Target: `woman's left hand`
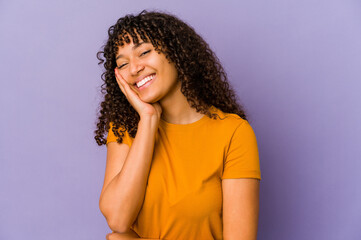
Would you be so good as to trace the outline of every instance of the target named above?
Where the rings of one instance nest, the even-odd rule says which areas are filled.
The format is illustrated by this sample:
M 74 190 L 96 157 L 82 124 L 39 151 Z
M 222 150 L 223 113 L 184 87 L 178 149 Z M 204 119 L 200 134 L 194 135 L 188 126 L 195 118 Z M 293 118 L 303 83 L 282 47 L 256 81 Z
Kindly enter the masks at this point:
M 106 240 L 134 240 L 138 239 L 149 240 L 157 240 L 155 239 L 151 239 L 139 238 L 134 232 L 124 233 L 118 233 L 114 232 L 106 235 Z
M 106 240 L 123 240 L 138 239 L 138 238 L 133 236 L 133 235 L 126 233 L 120 234 L 122 233 L 116 233 L 112 232 L 114 233 L 110 233 L 106 235 Z

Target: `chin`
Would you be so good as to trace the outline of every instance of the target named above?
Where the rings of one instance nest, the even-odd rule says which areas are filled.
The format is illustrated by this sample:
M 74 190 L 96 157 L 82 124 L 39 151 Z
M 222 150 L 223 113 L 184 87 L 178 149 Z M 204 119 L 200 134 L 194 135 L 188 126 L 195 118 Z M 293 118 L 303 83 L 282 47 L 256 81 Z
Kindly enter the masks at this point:
M 150 104 L 158 102 L 160 100 L 156 97 L 152 96 L 152 97 L 141 98 L 143 97 L 140 98 L 142 101 Z

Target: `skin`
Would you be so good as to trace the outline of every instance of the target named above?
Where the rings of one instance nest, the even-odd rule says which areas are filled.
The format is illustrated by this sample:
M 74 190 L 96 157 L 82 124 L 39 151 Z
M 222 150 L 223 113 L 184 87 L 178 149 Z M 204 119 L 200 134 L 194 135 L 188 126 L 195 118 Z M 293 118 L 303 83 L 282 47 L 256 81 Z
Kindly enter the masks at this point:
M 132 91 L 125 94 L 130 94 L 128 99 L 132 105 L 136 104 L 136 109 L 140 115 L 152 113 L 150 106 L 145 103 L 149 103 L 153 105 L 159 103 L 162 113 L 161 118 L 169 123 L 180 124 L 185 124 L 194 122 L 202 118 L 203 114 L 196 112 L 196 110 L 190 107 L 185 96 L 180 92 L 181 84 L 177 78 L 177 71 L 173 63 L 169 63 L 164 54 L 156 52 L 151 43 L 144 43 L 135 48 L 132 42 L 119 49 L 117 55 L 117 64 L 116 73 L 118 84 L 128 85 Z M 156 73 L 156 78 L 151 85 L 141 90 L 137 89 L 134 84 L 139 77 L 142 78 L 152 73 Z
M 164 54 L 156 52 L 150 43 L 143 43 L 136 47 L 132 42 L 120 48 L 117 53 L 117 67 L 115 71 L 117 83 L 125 96 L 140 116 L 140 124 L 137 132 L 142 132 L 142 129 L 157 129 L 160 118 L 170 123 L 179 124 L 186 124 L 194 122 L 202 118 L 203 114 L 198 113 L 190 107 L 185 97 L 180 90 L 181 85 L 177 78 L 177 71 L 173 63 L 169 63 Z M 259 208 L 259 179 L 223 179 L 222 183 L 223 201 L 223 236 L 225 240 L 256 240 Z M 125 156 L 129 155 L 136 156 L 135 152 L 139 152 L 140 147 L 136 150 L 129 150 L 128 145 L 111 142 L 108 146 L 107 168 L 102 193 L 108 188 L 108 198 L 114 198 L 116 189 L 121 187 L 116 183 L 117 177 L 120 183 L 122 168 L 127 168 L 131 171 L 131 166 L 126 164 Z M 109 225 L 113 231 L 105 237 L 109 240 L 141 239 L 136 233 L 129 229 L 115 229 L 117 223 Z M 151 133 L 138 133 L 131 148 L 137 149 L 138 145 L 153 151 L 149 138 L 153 137 L 154 132 L 150 131 Z M 147 88 L 139 89 L 134 85 L 136 81 L 154 73 L 157 75 L 155 79 Z M 135 168 L 140 173 L 143 166 L 145 175 L 135 176 L 146 180 L 146 174 L 149 169 L 150 162 L 149 157 L 145 165 L 139 159 L 140 165 Z M 142 186 L 136 191 L 144 191 L 144 181 L 134 183 Z M 141 202 L 138 202 L 139 207 L 134 207 L 135 211 L 133 218 L 138 214 Z M 130 174 L 123 179 L 130 179 L 134 176 Z M 119 197 L 124 195 L 123 191 L 118 193 Z M 140 195 L 136 198 L 144 198 L 144 195 Z M 112 204 L 104 201 L 104 205 Z M 132 163 L 137 164 L 133 157 Z
M 260 181 L 257 179 L 240 178 L 240 179 L 222 179 L 223 205 L 223 240 L 257 240 L 257 233 L 259 210 L 259 189 Z

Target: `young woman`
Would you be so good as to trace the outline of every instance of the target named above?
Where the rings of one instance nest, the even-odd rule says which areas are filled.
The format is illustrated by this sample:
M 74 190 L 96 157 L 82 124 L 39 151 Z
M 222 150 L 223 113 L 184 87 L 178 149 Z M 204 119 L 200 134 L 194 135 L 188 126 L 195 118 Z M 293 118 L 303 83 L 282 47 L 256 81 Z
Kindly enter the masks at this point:
M 108 31 L 109 38 L 103 50 L 97 54 L 104 67 L 102 91 L 105 95 L 101 106 L 95 139 L 99 145 L 107 144 L 107 158 L 104 182 L 100 197 L 99 206 L 113 232 L 107 235 L 107 239 L 160 239 L 183 240 L 235 239 L 256 240 L 259 206 L 259 183 L 261 178 L 256 138 L 241 106 L 237 103 L 235 94 L 228 84 L 226 75 L 220 63 L 205 41 L 189 26 L 174 16 L 165 13 L 144 11 L 137 15 L 128 15 L 118 20 Z

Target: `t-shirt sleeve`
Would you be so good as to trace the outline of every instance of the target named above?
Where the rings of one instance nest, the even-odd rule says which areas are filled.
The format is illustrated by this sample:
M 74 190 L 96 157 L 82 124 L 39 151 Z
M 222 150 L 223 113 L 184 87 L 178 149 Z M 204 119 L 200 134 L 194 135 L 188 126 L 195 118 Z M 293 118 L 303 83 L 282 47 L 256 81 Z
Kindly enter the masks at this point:
M 243 121 L 236 129 L 230 141 L 224 164 L 222 179 L 233 178 L 256 178 L 261 180 L 261 176 L 258 150 L 256 137 L 252 128 L 248 121 Z
M 106 145 L 108 145 L 109 142 L 117 142 L 117 138 L 114 133 L 113 130 L 113 124 L 112 122 L 109 124 L 110 128 L 107 137 Z M 130 147 L 133 141 L 133 140 L 128 133 L 128 131 L 126 131 L 124 132 L 123 143 L 124 143 L 128 145 Z M 122 126 L 121 130 L 125 129 Z M 120 131 L 120 130 L 121 129 L 117 130 Z

